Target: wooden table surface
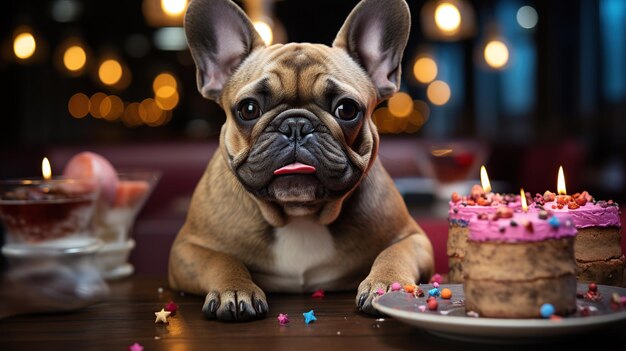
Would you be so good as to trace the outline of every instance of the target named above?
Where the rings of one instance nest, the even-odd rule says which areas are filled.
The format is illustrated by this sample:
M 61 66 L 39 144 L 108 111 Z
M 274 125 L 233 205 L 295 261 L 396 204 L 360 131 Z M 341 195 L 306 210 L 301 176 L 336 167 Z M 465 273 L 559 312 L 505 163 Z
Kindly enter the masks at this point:
M 354 292 L 328 293 L 322 298 L 314 298 L 307 294 L 275 294 L 267 296 L 270 309 L 267 319 L 244 323 L 228 323 L 205 320 L 201 312 L 203 297 L 181 294 L 168 288 L 165 278 L 134 277 L 110 282 L 111 294 L 106 300 L 77 311 L 55 314 L 14 316 L 0 320 L 0 350 L 128 350 L 130 345 L 137 342 L 144 346 L 144 350 L 169 350 L 178 351 L 201 350 L 405 350 L 413 349 L 432 350 L 478 350 L 529 349 L 530 345 L 492 345 L 446 339 L 429 334 L 425 331 L 390 318 L 382 320 L 355 311 Z M 574 335 L 554 342 L 534 341 L 533 350 L 553 349 L 557 346 L 574 346 L 578 349 L 626 349 L 626 321 L 620 321 L 591 334 Z M 171 300 L 178 304 L 179 309 L 175 316 L 168 318 L 169 324 L 155 324 L 155 313 Z M 314 309 L 317 320 L 308 325 L 304 323 L 302 313 Z M 284 312 L 290 316 L 290 324 L 280 326 L 275 316 Z

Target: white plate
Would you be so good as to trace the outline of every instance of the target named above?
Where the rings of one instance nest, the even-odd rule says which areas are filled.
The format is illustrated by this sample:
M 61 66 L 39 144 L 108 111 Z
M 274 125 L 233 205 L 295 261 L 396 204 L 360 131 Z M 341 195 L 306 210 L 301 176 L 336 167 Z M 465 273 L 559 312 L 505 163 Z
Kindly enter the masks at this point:
M 448 300 L 438 298 L 439 307 L 437 311 L 430 311 L 426 308 L 424 312 L 419 311 L 419 305 L 426 305 L 428 290 L 432 289 L 432 285 L 424 284 L 420 287 L 425 293 L 425 297 L 417 298 L 404 292 L 391 292 L 378 297 L 372 302 L 375 308 L 387 315 L 409 324 L 423 329 L 432 334 L 450 338 L 474 341 L 487 342 L 536 341 L 536 337 L 549 338 L 555 338 L 593 330 L 614 322 L 626 319 L 626 307 L 616 308 L 610 307 L 611 294 L 616 293 L 622 296 L 626 296 L 626 289 L 610 286 L 598 285 L 598 290 L 603 298 L 599 301 L 592 301 L 581 298 L 576 299 L 578 307 L 589 306 L 593 312 L 588 316 L 584 317 L 577 313 L 559 320 L 545 319 L 509 319 L 474 317 L 467 316 L 463 300 L 463 284 L 441 284 L 439 289 L 447 287 L 453 291 L 452 298 Z M 578 283 L 578 292 L 587 292 L 587 284 Z

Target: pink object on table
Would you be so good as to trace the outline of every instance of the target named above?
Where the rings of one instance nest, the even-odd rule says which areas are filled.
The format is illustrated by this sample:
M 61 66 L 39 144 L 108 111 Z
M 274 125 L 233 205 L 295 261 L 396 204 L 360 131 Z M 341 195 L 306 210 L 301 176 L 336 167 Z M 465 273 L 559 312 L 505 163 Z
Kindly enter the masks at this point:
M 280 313 L 277 318 L 278 320 L 280 325 L 284 325 L 288 323 L 289 323 L 289 319 L 287 314 L 284 314 Z
M 429 282 L 432 283 L 436 283 L 441 284 L 442 280 L 442 276 L 440 274 L 436 273 L 430 278 Z
M 149 190 L 150 186 L 147 181 L 139 180 L 120 180 L 117 185 L 116 189 L 116 193 L 113 204 L 113 207 L 131 207 L 141 200 L 148 190 Z
M 325 294 L 324 290 L 320 289 L 318 290 L 316 290 L 312 295 L 313 298 L 321 298 L 325 296 Z
M 109 204 L 113 204 L 116 194 L 119 180 L 116 171 L 112 165 L 107 159 L 100 155 L 89 151 L 85 151 L 77 154 L 70 159 L 63 170 L 63 175 L 72 178 L 89 178 L 93 177 L 97 178 L 101 187 L 101 195 Z
M 172 314 L 176 312 L 178 308 L 178 305 L 173 302 L 174 301 L 169 301 L 166 305 L 164 309 L 167 311 L 171 312 Z

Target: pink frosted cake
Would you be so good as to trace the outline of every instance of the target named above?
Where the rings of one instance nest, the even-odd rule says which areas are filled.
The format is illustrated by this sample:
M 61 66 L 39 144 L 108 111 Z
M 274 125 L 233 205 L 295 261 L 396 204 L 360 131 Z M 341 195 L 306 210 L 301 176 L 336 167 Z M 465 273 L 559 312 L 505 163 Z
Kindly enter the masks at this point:
M 448 283 L 463 283 L 463 264 L 467 243 L 469 221 L 478 214 L 483 213 L 493 214 L 497 213 L 499 208 L 521 209 L 520 196 L 512 194 L 486 193 L 480 185 L 474 185 L 471 190 L 470 196 L 459 196 L 456 192 L 452 194 L 448 214 L 449 230 L 447 242 L 447 252 L 449 268 L 448 279 Z
M 539 318 L 542 305 L 551 303 L 556 314 L 564 316 L 576 311 L 576 268 L 574 256 L 574 243 L 576 231 L 570 216 L 540 215 L 536 212 L 528 213 L 514 213 L 509 209 L 499 217 L 481 214 L 470 220 L 468 244 L 463 270 L 464 274 L 464 290 L 466 310 L 476 312 L 483 317 L 506 318 Z
M 621 230 L 620 209 L 617 203 L 610 201 L 597 201 L 585 191 L 572 195 L 559 195 L 546 191 L 543 195 L 537 194 L 531 210 L 538 211 L 554 212 L 558 217 L 564 214 L 570 215 L 578 233 L 575 240 L 575 253 L 577 272 L 577 277 L 580 282 L 594 282 L 598 284 L 625 286 L 624 269 L 626 260 L 621 249 Z

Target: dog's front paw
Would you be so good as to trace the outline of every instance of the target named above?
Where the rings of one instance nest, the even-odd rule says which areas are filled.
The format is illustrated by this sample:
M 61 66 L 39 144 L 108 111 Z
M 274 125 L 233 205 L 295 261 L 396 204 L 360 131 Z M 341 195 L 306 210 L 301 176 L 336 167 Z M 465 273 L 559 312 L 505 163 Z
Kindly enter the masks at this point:
M 412 283 L 408 280 L 396 279 L 395 280 L 383 279 L 379 279 L 368 277 L 359 285 L 356 298 L 356 304 L 358 309 L 363 312 L 374 315 L 383 315 L 377 310 L 376 310 L 372 304 L 373 299 L 383 293 L 391 291 L 391 286 L 395 281 L 403 285 Z
M 244 284 L 237 287 L 230 287 L 223 290 L 212 290 L 207 295 L 202 310 L 206 318 L 211 319 L 216 319 L 224 321 L 246 321 L 264 318 L 268 311 L 268 306 L 264 292 L 257 286 L 250 281 L 249 284 Z

